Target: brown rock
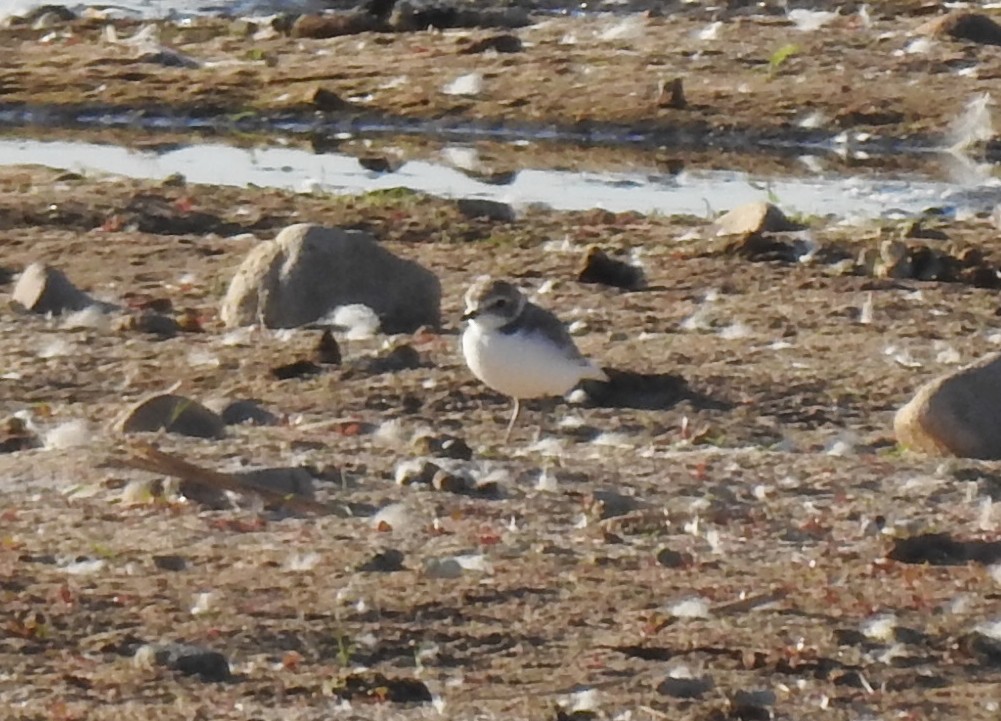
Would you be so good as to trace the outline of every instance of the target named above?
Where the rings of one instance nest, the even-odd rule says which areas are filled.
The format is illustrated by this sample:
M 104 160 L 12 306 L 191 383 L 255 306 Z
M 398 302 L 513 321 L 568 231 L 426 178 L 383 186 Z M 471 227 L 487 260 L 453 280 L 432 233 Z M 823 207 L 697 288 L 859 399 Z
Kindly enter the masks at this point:
M 453 474 L 441 469 L 432 477 L 431 485 L 434 489 L 443 492 L 462 494 L 466 493 L 470 488 L 468 482 L 460 476 Z
M 766 232 L 778 232 L 800 230 L 802 226 L 789 220 L 778 207 L 770 203 L 759 201 L 745 204 L 732 209 L 716 220 L 714 224 L 717 230 L 717 235 L 742 235 Z
M 898 411 L 894 419 L 894 429 L 899 442 L 910 449 L 934 455 L 956 456 L 983 459 L 1001 459 L 1001 354 L 992 354 L 975 363 L 936 379 L 921 387 L 910 401 Z
M 323 331 L 314 350 L 314 358 L 315 362 L 321 365 L 340 365 L 342 361 L 342 356 L 340 348 L 329 327 Z
M 966 40 L 980 44 L 1001 45 L 1001 26 L 990 17 L 984 14 L 958 10 L 931 20 L 918 27 L 915 32 L 935 37 L 949 37 L 960 40 Z
M 458 51 L 462 54 L 476 54 L 486 52 L 491 50 L 500 53 L 516 53 L 521 52 L 523 48 L 521 40 L 517 36 L 510 34 L 499 34 L 475 40 Z
M 429 461 L 424 461 L 417 465 L 402 465 L 397 469 L 396 476 L 396 480 L 397 484 L 402 486 L 419 485 L 430 485 L 435 477 L 442 469 L 435 464 Z
M 885 240 L 879 246 L 879 257 L 874 266 L 874 277 L 885 278 L 904 279 L 913 277 L 914 271 L 908 247 L 900 241 L 894 240 Z
M 24 420 L 16 416 L 12 416 L 4 421 L 0 430 L 0 453 L 9 453 L 41 447 L 42 443 L 35 433 L 29 429 Z
M 610 257 L 598 247 L 592 246 L 586 255 L 583 266 L 578 274 L 577 282 L 601 284 L 628 290 L 637 290 L 645 287 L 645 279 L 643 269 Z
M 228 328 L 262 322 L 273 329 L 295 327 L 316 321 L 341 305 L 365 304 L 378 315 L 381 328 L 387 333 L 409 333 L 424 325 L 436 327 L 440 324 L 441 286 L 435 275 L 417 263 L 397 257 L 383 247 L 368 233 L 309 224 L 299 224 L 286 227 L 273 241 L 260 243 L 252 249 L 236 273 L 221 304 L 220 317 Z
M 119 421 L 117 425 L 122 432 L 127 433 L 165 431 L 182 435 L 204 438 L 223 438 L 225 424 L 220 416 L 195 400 L 175 394 L 167 393 L 148 397 L 132 407 Z
M 479 198 L 464 198 L 457 201 L 457 208 L 466 218 L 483 218 L 494 221 L 503 222 L 513 222 L 516 218 L 516 214 L 513 208 L 506 203 Z
M 408 344 L 400 344 L 386 352 L 382 352 L 373 357 L 363 359 L 359 365 L 362 370 L 372 374 L 393 373 L 421 368 L 423 364 L 419 352 Z
M 312 476 L 307 470 L 301 467 L 274 467 L 249 470 L 232 474 L 250 485 L 284 494 L 301 496 L 310 499 L 314 498 L 315 491 Z
M 281 419 L 256 400 L 247 399 L 216 398 L 206 402 L 206 407 L 219 414 L 226 425 L 241 425 L 270 426 L 277 425 Z
M 658 85 L 658 98 L 657 103 L 658 107 L 674 109 L 683 109 L 688 105 L 684 94 L 682 78 L 675 78 L 669 81 L 667 80 L 661 80 Z
M 307 359 L 300 359 L 295 361 L 278 366 L 271 369 L 271 376 L 278 380 L 287 380 L 312 376 L 322 372 L 322 368 L 311 360 Z
M 156 336 L 162 339 L 174 338 L 180 331 L 180 327 L 176 320 L 169 316 L 149 310 L 136 314 L 132 314 L 122 319 L 118 325 L 121 330 L 128 331 L 136 331 Z
M 396 159 L 381 155 L 363 155 L 357 159 L 359 165 L 367 170 L 378 173 L 385 173 L 396 172 L 400 166 L 400 162 Z
M 471 460 L 474 452 L 463 439 L 455 436 L 447 435 L 436 436 L 428 435 L 421 435 L 412 442 L 413 449 L 420 454 L 442 458 L 465 460 Z
M 71 281 L 60 270 L 39 262 L 28 265 L 18 279 L 12 293 L 12 302 L 32 312 L 60 314 L 64 312 L 81 310 L 95 303 L 89 296 L 75 287 Z
M 319 86 L 313 86 L 308 89 L 304 95 L 304 99 L 307 104 L 321 111 L 331 111 L 344 110 L 353 107 L 351 103 L 343 99 L 335 92 Z
M 847 105 L 834 116 L 834 122 L 840 127 L 853 127 L 859 125 L 879 126 L 886 125 L 891 125 L 903 122 L 906 118 L 905 113 L 888 106 L 884 103 L 861 102 Z
M 300 16 L 293 24 L 291 28 L 291 36 L 298 38 L 307 38 L 322 39 L 376 30 L 382 25 L 377 19 L 368 13 L 350 12 L 343 12 L 318 15 L 309 14 Z

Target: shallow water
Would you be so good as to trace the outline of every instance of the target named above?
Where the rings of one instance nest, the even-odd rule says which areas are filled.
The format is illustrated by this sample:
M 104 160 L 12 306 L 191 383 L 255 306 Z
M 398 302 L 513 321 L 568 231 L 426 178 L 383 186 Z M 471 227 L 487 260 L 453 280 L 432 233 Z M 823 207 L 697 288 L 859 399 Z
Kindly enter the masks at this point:
M 440 161 L 416 160 L 404 163 L 396 172 L 378 173 L 365 169 L 354 156 L 342 153 L 317 154 L 299 148 L 281 147 L 240 148 L 221 144 L 197 144 L 161 151 L 137 151 L 120 146 L 79 142 L 0 139 L 0 165 L 34 164 L 86 173 L 93 172 L 156 180 L 178 172 L 194 183 L 280 188 L 303 192 L 356 193 L 388 188 L 405 187 L 439 196 L 487 198 L 516 204 L 542 203 L 558 209 L 574 210 L 597 208 L 705 216 L 753 200 L 773 200 L 786 210 L 811 215 L 832 215 L 850 220 L 916 214 L 931 207 L 944 207 L 958 214 L 990 210 L 1001 198 L 1001 188 L 996 178 L 969 175 L 962 184 L 925 177 L 841 176 L 807 171 L 820 168 L 820 158 L 804 158 L 802 176 L 766 177 L 736 171 L 691 169 L 672 175 L 655 168 L 636 168 L 629 172 L 581 172 L 523 167 L 505 184 L 491 184 L 465 173 L 457 165 L 476 164 L 476 146 L 446 146 L 438 155 Z

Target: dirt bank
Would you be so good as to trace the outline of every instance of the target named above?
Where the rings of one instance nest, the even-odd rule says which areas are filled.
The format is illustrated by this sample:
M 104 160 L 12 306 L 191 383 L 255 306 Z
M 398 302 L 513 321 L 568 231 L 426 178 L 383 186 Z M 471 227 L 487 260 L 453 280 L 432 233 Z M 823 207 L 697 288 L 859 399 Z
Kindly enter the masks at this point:
M 818 141 L 850 129 L 880 148 L 937 144 L 972 97 L 990 91 L 1001 63 L 992 45 L 916 32 L 936 8 L 911 3 L 875 3 L 865 15 L 848 6 L 817 29 L 803 29 L 785 16 L 711 12 L 700 5 L 663 14 L 589 17 L 534 16 L 528 28 L 418 32 L 367 32 L 324 39 L 290 36 L 289 22 L 277 30 L 240 21 L 204 19 L 179 27 L 163 22 L 155 36 L 183 57 L 158 52 L 156 43 L 125 44 L 123 40 L 139 31 L 139 25 L 117 20 L 115 36 L 109 36 L 105 20 L 77 20 L 36 29 L 18 26 L 0 30 L 0 98 L 15 120 L 67 125 L 72 119 L 126 124 L 176 115 L 230 130 L 258 130 L 275 126 L 334 131 L 360 126 L 405 128 L 412 122 L 491 133 L 547 133 L 559 130 L 580 138 L 603 139 L 643 136 L 650 142 L 680 146 L 782 144 Z M 684 92 L 672 99 L 669 83 L 680 78 Z M 445 91 L 460 77 L 471 77 Z

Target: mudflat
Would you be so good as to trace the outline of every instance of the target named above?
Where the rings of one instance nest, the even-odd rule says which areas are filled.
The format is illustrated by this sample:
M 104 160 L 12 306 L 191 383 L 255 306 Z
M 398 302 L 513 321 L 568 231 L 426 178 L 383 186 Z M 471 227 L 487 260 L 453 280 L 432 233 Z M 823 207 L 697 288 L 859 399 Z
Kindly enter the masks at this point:
M 345 21 L 324 30 L 293 16 L 253 21 L 211 18 L 150 24 L 91 16 L 60 23 L 56 17 L 0 29 L 0 101 L 10 107 L 44 108 L 35 118 L 64 121 L 99 111 L 123 113 L 193 117 L 203 122 L 290 123 L 389 121 L 404 126 L 409 120 L 498 131 L 563 131 L 586 137 L 645 135 L 672 144 L 803 142 L 847 130 L 867 140 L 917 146 L 939 143 L 966 104 L 991 89 L 1001 67 L 996 48 L 1001 32 L 987 15 L 975 16 L 981 22 L 943 22 L 942 8 L 908 1 L 841 5 L 837 12 L 800 10 L 788 15 L 778 8 L 722 10 L 697 3 L 661 11 L 610 16 L 518 15 L 532 21 L 526 27 L 460 28 L 414 32 L 356 32 L 377 20 Z M 302 34 L 349 33 L 317 38 Z
M 1001 478 L 990 462 L 922 457 L 903 452 L 892 435 L 892 415 L 922 383 L 991 351 L 998 345 L 998 231 L 988 215 L 844 224 L 836 218 L 792 217 L 808 231 L 718 235 L 709 217 L 520 208 L 513 218 L 477 216 L 454 202 L 401 190 L 350 196 L 142 181 L 21 166 L 0 170 L 3 294 L 8 301 L 18 273 L 36 260 L 56 266 L 79 288 L 121 310 L 47 317 L 5 308 L 0 319 L 5 344 L 0 409 L 5 415 L 0 500 L 1 696 L 10 718 L 610 718 L 997 718 L 999 696 L 997 500 Z M 169 69 L 140 62 L 116 44 L 101 44 L 102 25 L 76 19 L 66 28 L 4 30 L 0 80 L 9 103 L 260 112 L 291 108 L 301 87 L 320 84 L 347 101 L 401 116 L 604 122 L 647 127 L 655 117 L 781 133 L 805 111 L 897 137 L 943 131 L 969 95 L 986 89 L 986 74 L 956 76 L 957 57 L 991 67 L 993 48 L 937 40 L 925 54 L 896 55 L 925 17 L 916 5 L 876 3 L 868 26 L 849 12 L 814 33 L 800 33 L 784 19 L 733 18 L 715 40 L 695 39 L 711 16 L 633 17 L 642 34 L 602 40 L 598 34 L 626 19 L 553 18 L 518 31 L 522 53 L 470 57 L 458 32 L 374 33 L 324 40 L 235 36 L 217 19 L 203 23 L 220 31 L 195 41 L 193 28 L 160 29 L 174 48 L 203 60 L 237 58 L 234 66 Z M 367 230 L 387 249 L 433 270 L 442 284 L 442 326 L 393 337 L 336 332 L 342 363 L 319 363 L 320 330 L 224 329 L 217 309 L 232 275 L 251 248 L 298 221 Z M 501 442 L 510 402 L 476 383 L 458 355 L 461 297 L 468 283 L 484 273 L 513 279 L 569 324 L 582 351 L 639 390 L 530 407 L 509 444 Z M 138 438 L 202 468 L 225 472 L 267 467 L 304 468 L 329 514 L 273 510 L 245 497 L 220 510 L 158 491 L 159 476 L 128 466 Z M 193 400 L 251 400 L 271 414 L 271 425 L 231 425 L 215 440 L 166 433 L 123 435 L 113 421 L 146 395 L 171 389 Z M 591 245 L 644 270 L 646 287 L 631 291 L 578 279 Z M 686 109 L 657 108 L 657 79 L 683 65 Z M 902 119 L 875 125 L 837 118 L 858 101 L 901 110 Z M 440 92 L 442 85 L 472 71 L 483 72 L 483 98 L 461 101 Z M 769 69 L 769 58 L 788 42 L 799 47 Z M 177 325 L 142 324 L 144 312 Z

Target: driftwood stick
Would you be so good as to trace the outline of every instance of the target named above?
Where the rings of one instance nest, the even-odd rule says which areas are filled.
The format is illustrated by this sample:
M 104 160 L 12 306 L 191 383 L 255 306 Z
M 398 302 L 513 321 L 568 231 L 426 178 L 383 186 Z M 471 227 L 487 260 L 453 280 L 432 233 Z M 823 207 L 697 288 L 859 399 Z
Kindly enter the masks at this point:
M 130 445 L 129 454 L 123 461 L 124 465 L 134 468 L 175 477 L 183 481 L 217 491 L 229 491 L 244 494 L 256 494 L 266 501 L 280 505 L 299 512 L 308 512 L 326 515 L 332 514 L 336 511 L 325 504 L 294 494 L 283 493 L 242 480 L 233 475 L 216 471 L 193 464 L 175 455 L 165 453 L 146 441 L 138 441 Z

